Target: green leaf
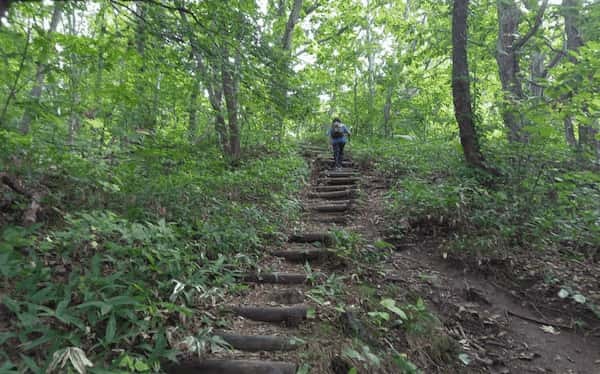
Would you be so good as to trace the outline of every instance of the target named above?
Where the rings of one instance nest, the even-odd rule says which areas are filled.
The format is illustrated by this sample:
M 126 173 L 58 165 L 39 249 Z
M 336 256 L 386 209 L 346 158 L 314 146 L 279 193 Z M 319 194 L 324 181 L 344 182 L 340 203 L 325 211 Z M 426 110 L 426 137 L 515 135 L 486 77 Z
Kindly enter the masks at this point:
M 470 364 L 471 360 L 470 356 L 469 355 L 465 353 L 462 353 L 458 355 L 459 360 L 466 366 Z
M 398 308 L 395 304 L 395 300 L 387 298 L 388 299 L 384 299 L 379 303 L 385 308 L 399 316 L 402 320 L 407 320 L 408 318 L 406 314 L 402 309 Z
M 114 339 L 116 331 L 116 319 L 114 314 L 111 314 L 108 321 L 106 328 L 105 337 L 105 343 L 108 344 L 112 343 Z

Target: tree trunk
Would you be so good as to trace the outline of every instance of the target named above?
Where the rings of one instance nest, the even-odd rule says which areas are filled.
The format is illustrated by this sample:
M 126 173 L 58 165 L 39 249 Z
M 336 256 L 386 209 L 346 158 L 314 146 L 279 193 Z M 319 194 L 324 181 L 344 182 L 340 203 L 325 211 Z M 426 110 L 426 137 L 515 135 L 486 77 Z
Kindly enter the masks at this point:
M 195 77 L 194 77 L 191 89 L 189 108 L 188 110 L 189 112 L 188 136 L 191 141 L 194 140 L 198 129 L 197 118 L 197 111 L 198 97 L 200 90 L 200 83 L 201 79 L 200 72 L 196 71 Z
M 222 69 L 221 73 L 223 92 L 227 109 L 227 113 L 229 134 L 229 155 L 233 161 L 239 160 L 241 151 L 240 138 L 240 133 L 238 121 L 238 108 L 237 95 L 234 78 L 235 73 L 234 68 L 229 60 L 230 56 L 227 47 L 223 47 Z
M 390 133 L 389 124 L 391 116 L 392 96 L 393 91 L 391 83 L 390 83 L 387 89 L 383 113 L 384 121 L 384 135 L 386 138 L 389 137 Z
M 367 68 L 368 72 L 367 77 L 368 93 L 369 91 L 367 113 L 368 117 L 367 130 L 369 135 L 373 134 L 374 122 L 374 110 L 375 88 L 375 75 L 374 71 L 375 67 L 373 42 L 372 37 L 373 17 L 371 14 L 370 0 L 367 0 L 367 25 L 366 29 L 367 49 Z
M 452 59 L 453 63 L 452 68 L 452 86 L 455 115 L 459 126 L 460 138 L 465 158 L 468 164 L 478 167 L 484 168 L 483 157 L 480 151 L 476 131 L 474 126 L 469 82 L 468 60 L 467 53 L 467 20 L 469 0 L 454 0 L 452 24 L 452 38 L 453 52 Z
M 27 60 L 29 48 L 31 44 L 31 32 L 33 28 L 29 27 L 27 32 L 25 48 L 24 48 L 19 65 L 19 68 L 17 72 L 11 88 L 5 102 L 1 113 L 0 114 L 0 126 L 4 126 L 5 119 L 11 100 L 15 98 L 18 90 L 18 84 L 25 67 L 25 61 Z
M 542 52 L 538 52 L 533 54 L 530 66 L 530 83 L 529 88 L 532 95 L 536 97 L 543 97 L 543 87 L 539 81 L 544 78 L 544 74 L 545 68 L 544 64 L 545 60 L 545 56 Z
M 53 44 L 52 39 L 52 35 L 56 29 L 61 17 L 64 4 L 61 0 L 54 3 L 54 8 L 50 25 L 48 32 L 48 37 L 49 39 L 43 51 L 37 64 L 35 79 L 34 84 L 30 92 L 30 97 L 31 103 L 37 105 L 41 96 L 43 83 L 48 67 L 48 56 L 51 49 L 49 45 Z M 26 108 L 20 123 L 19 128 L 22 134 L 27 134 L 29 131 L 32 119 L 31 108 Z
M 231 153 L 230 148 L 230 143 L 222 107 L 222 92 L 219 86 L 222 80 L 219 76 L 219 72 L 214 69 L 209 69 L 206 65 L 203 58 L 198 40 L 194 34 L 192 28 L 187 19 L 186 13 L 182 10 L 179 10 L 185 33 L 190 41 L 191 48 L 196 64 L 196 74 L 202 81 L 208 93 L 208 98 L 213 110 L 215 131 L 219 140 L 219 144 L 224 155 L 228 155 Z
M 522 123 L 516 107 L 524 97 L 520 80 L 519 79 L 520 70 L 517 52 L 514 48 L 520 19 L 520 12 L 514 0 L 497 1 L 497 7 L 499 23 L 499 32 L 496 58 L 499 69 L 499 75 L 502 87 L 505 94 L 505 101 L 502 115 L 504 123 L 509 132 L 508 137 L 510 141 L 525 141 L 521 133 Z
M 579 30 L 580 20 L 581 19 L 580 12 L 583 4 L 582 0 L 563 0 L 565 31 L 567 38 L 566 42 L 568 51 L 576 51 L 584 45 L 583 38 Z M 598 130 L 591 126 L 580 123 L 578 127 L 579 137 L 579 147 L 582 148 L 590 147 L 594 150 L 596 154 L 600 154 L 600 143 L 596 140 L 595 136 Z M 570 116 L 565 119 L 565 130 L 569 129 L 573 133 L 573 126 L 572 119 Z M 575 136 L 571 134 L 566 134 L 568 144 L 575 145 Z M 578 63 L 577 58 L 569 53 L 568 60 L 574 64 Z
M 496 58 L 499 69 L 499 75 L 505 99 L 503 111 L 503 121 L 509 132 L 508 137 L 509 141 L 528 142 L 528 136 L 523 130 L 524 124 L 517 107 L 525 97 L 520 77 L 519 54 L 520 50 L 537 31 L 542 22 L 543 16 L 548 5 L 548 0 L 543 1 L 536 15 L 535 23 L 523 37 L 517 38 L 519 34 L 519 25 L 521 13 L 517 4 L 514 0 L 502 0 L 497 2 L 499 30 Z
M 293 6 L 287 21 L 284 33 L 282 37 L 282 47 L 284 51 L 290 51 L 291 49 L 292 37 L 293 31 L 299 19 L 301 8 L 302 8 L 303 0 L 294 0 Z

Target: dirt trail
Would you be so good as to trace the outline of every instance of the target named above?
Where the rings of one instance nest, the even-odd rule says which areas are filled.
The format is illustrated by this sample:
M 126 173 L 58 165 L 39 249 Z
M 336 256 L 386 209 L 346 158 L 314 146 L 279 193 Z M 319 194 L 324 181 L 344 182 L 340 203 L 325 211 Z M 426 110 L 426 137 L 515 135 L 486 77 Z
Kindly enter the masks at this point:
M 329 306 L 316 303 L 309 290 L 328 281 L 334 275 L 339 264 L 333 252 L 327 248 L 336 239 L 330 231 L 345 228 L 345 224 L 356 209 L 356 200 L 361 183 L 361 174 L 351 161 L 344 161 L 343 169 L 333 170 L 332 161 L 324 149 L 306 148 L 304 154 L 312 157 L 312 174 L 310 186 L 302 193 L 304 214 L 287 243 L 277 248 L 266 248 L 269 254 L 265 255 L 254 272 L 241 275 L 241 280 L 249 288 L 240 295 L 225 302 L 221 312 L 215 312 L 226 321 L 227 330 L 214 333 L 230 344 L 233 349 L 213 350 L 205 359 L 191 358 L 182 363 L 169 369 L 170 373 L 197 373 L 242 374 L 247 373 L 290 374 L 302 371 L 315 373 L 342 372 L 335 368 L 336 362 L 345 363 L 339 356 L 342 344 L 351 340 L 337 326 L 336 315 Z
M 202 359 L 191 359 L 168 371 L 172 373 L 243 373 L 262 374 L 323 373 L 346 374 L 351 366 L 341 351 L 356 342 L 357 335 L 363 341 L 374 339 L 369 343 L 381 357 L 391 348 L 405 353 L 426 373 L 532 373 L 593 374 L 600 373 L 600 337 L 586 337 L 570 328 L 558 327 L 568 322 L 550 318 L 517 297 L 518 293 L 503 289 L 487 279 L 467 271 L 436 254 L 435 247 L 426 241 L 414 241 L 403 247 L 409 249 L 389 253 L 385 261 L 368 276 L 328 247 L 335 241 L 334 233 L 338 230 L 361 234 L 370 250 L 376 250 L 371 244 L 382 237 L 383 209 L 386 182 L 366 168 L 360 169 L 350 161 L 346 161 L 342 170 L 332 170 L 332 161 L 324 149 L 308 147 L 302 151 L 313 162 L 310 184 L 301 194 L 304 213 L 287 242 L 280 246 L 267 249 L 254 272 L 239 276 L 248 289 L 224 302 L 214 314 L 221 319 L 227 330 L 214 332 L 230 344 L 233 349 L 214 350 Z M 366 284 L 381 298 L 383 288 L 397 289 L 397 299 L 410 294 L 421 296 L 442 323 L 432 340 L 442 336 L 451 337 L 461 349 L 445 359 L 431 358 L 431 342 L 420 340 L 411 343 L 400 328 L 371 336 L 361 336 L 353 327 L 350 333 L 336 306 L 318 299 L 318 292 L 329 292 L 336 287 L 344 288 L 346 306 L 362 314 L 370 309 L 366 306 L 370 302 L 357 290 Z M 359 373 L 400 373 L 399 369 L 386 362 L 378 367 L 363 366 Z
M 496 373 L 536 373 L 591 374 L 600 373 L 600 338 L 584 335 L 564 326 L 570 327 L 566 321 L 544 315 L 526 300 L 520 299 L 517 292 L 503 288 L 491 280 L 462 268 L 461 264 L 454 264 L 444 259 L 427 245 L 421 245 L 395 254 L 390 263 L 396 271 L 393 280 L 404 284 L 417 292 L 424 294 L 438 313 L 450 335 L 457 339 L 473 363 L 467 372 Z

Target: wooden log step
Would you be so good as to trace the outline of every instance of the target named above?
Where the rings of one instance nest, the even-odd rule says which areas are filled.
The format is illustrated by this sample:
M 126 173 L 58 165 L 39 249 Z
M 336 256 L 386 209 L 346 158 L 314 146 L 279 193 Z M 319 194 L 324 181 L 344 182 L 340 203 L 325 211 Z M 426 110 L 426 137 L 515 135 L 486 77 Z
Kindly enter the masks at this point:
M 314 216 L 310 218 L 313 222 L 330 223 L 345 224 L 348 220 L 348 218 L 344 215 L 320 215 L 318 216 Z
M 349 190 L 356 191 L 358 187 L 355 185 L 323 185 L 319 186 L 314 186 L 316 192 L 327 192 L 342 191 Z
M 333 244 L 336 238 L 332 234 L 328 233 L 316 233 L 305 233 L 295 234 L 291 235 L 288 239 L 289 242 L 304 243 L 320 242 L 326 244 Z
M 319 249 L 315 248 L 313 249 L 284 250 L 280 250 L 271 252 L 273 256 L 284 258 L 289 261 L 294 262 L 301 262 L 303 263 L 309 261 L 324 261 L 336 255 L 334 252 L 324 249 Z
M 287 337 L 272 335 L 241 335 L 233 334 L 221 331 L 217 331 L 214 335 L 219 337 L 229 344 L 233 348 L 239 350 L 248 352 L 269 351 L 291 351 L 296 349 L 302 345 L 300 340 Z
M 297 365 L 289 362 L 244 360 L 196 360 L 184 362 L 180 364 L 172 364 L 164 370 L 170 374 L 262 374 L 295 374 L 297 369 Z
M 321 174 L 321 176 L 327 178 L 342 178 L 355 177 L 359 176 L 359 173 L 352 171 L 345 172 L 339 171 L 326 171 Z
M 342 185 L 355 184 L 359 182 L 361 178 L 355 177 L 350 177 L 348 178 L 321 178 L 316 181 L 320 184 L 331 185 Z
M 307 283 L 308 279 L 307 274 L 297 273 L 281 273 L 277 272 L 273 273 L 264 273 L 247 273 L 242 275 L 241 280 L 245 282 L 253 283 L 266 284 L 303 284 Z
M 343 212 L 349 209 L 350 208 L 350 204 L 326 204 L 322 205 L 312 206 L 311 209 L 318 212 Z
M 348 189 L 346 190 L 335 191 L 329 192 L 316 192 L 309 193 L 309 197 L 312 198 L 326 199 L 331 200 L 343 198 L 349 198 L 353 196 L 354 194 L 353 190 Z
M 232 308 L 232 312 L 238 315 L 251 320 L 265 322 L 282 322 L 292 326 L 299 324 L 302 320 L 306 319 L 309 308 L 307 305 L 302 304 L 300 305 L 281 307 L 245 307 L 241 306 Z
M 333 166 L 335 163 L 333 159 L 317 159 L 317 160 L 320 164 L 325 165 Z M 351 167 L 354 165 L 352 161 L 342 161 L 342 167 Z

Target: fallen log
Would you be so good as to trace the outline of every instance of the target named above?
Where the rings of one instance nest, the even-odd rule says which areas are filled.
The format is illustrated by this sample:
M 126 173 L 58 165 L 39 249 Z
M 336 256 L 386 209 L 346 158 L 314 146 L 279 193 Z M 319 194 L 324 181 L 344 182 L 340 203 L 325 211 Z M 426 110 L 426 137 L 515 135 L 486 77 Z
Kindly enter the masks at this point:
M 37 222 L 37 215 L 42 208 L 41 201 L 46 194 L 39 191 L 32 192 L 23 187 L 17 178 L 6 173 L 2 172 L 0 175 L 0 181 L 17 193 L 31 199 L 31 202 L 29 206 L 23 214 L 22 222 L 24 226 L 29 226 Z
M 321 174 L 323 176 L 321 177 L 336 178 L 343 178 L 356 177 L 360 175 L 356 172 L 352 171 L 347 172 L 337 171 L 326 171 Z
M 284 250 L 274 251 L 270 253 L 276 257 L 280 257 L 292 262 L 299 262 L 303 263 L 309 261 L 324 261 L 331 258 L 331 257 L 336 256 L 334 252 L 324 249 L 301 249 L 297 250 Z
M 326 223 L 333 223 L 344 224 L 348 221 L 348 217 L 344 215 L 325 215 L 321 216 L 313 216 L 311 219 L 312 221 Z
M 333 244 L 336 238 L 332 234 L 328 233 L 303 233 L 301 234 L 295 234 L 291 235 L 288 239 L 289 242 L 304 243 L 320 242 L 326 244 Z
M 303 320 L 307 318 L 308 309 L 309 309 L 307 305 L 295 305 L 297 306 L 283 307 L 233 307 L 232 312 L 238 315 L 251 320 L 265 322 L 282 322 L 292 326 L 299 324 Z
M 318 205 L 310 208 L 318 212 L 344 212 L 350 208 L 350 204 L 349 203 L 345 203 L 343 204 L 336 204 Z
M 343 191 L 348 190 L 355 191 L 358 189 L 356 185 L 331 185 L 327 186 L 315 186 L 315 191 L 320 192 L 326 192 Z
M 260 374 L 296 374 L 297 364 L 287 362 L 265 361 L 241 360 L 194 360 L 176 364 L 168 365 L 164 370 L 170 374 Z
M 287 337 L 272 335 L 240 335 L 228 333 L 220 331 L 216 331 L 214 335 L 219 337 L 229 344 L 233 348 L 238 350 L 250 352 L 267 351 L 291 351 L 296 349 L 302 345 L 300 340 Z
M 257 283 L 264 284 L 304 284 L 308 282 L 308 278 L 306 274 L 298 273 L 279 273 L 247 273 L 242 275 L 241 280 L 245 282 Z
M 345 190 L 336 191 L 328 192 L 320 192 L 314 193 L 316 192 L 309 193 L 309 197 L 312 198 L 328 199 L 331 200 L 341 198 L 348 198 L 353 196 L 353 190 L 347 189 Z
M 321 178 L 317 180 L 318 185 L 319 184 L 334 185 L 346 185 L 350 184 L 350 185 L 358 183 L 361 179 L 356 177 L 351 177 L 349 178 Z
M 335 163 L 336 162 L 332 159 L 316 159 L 316 161 L 322 165 L 326 165 L 333 166 Z M 342 167 L 351 167 L 354 165 L 352 161 L 342 161 Z

